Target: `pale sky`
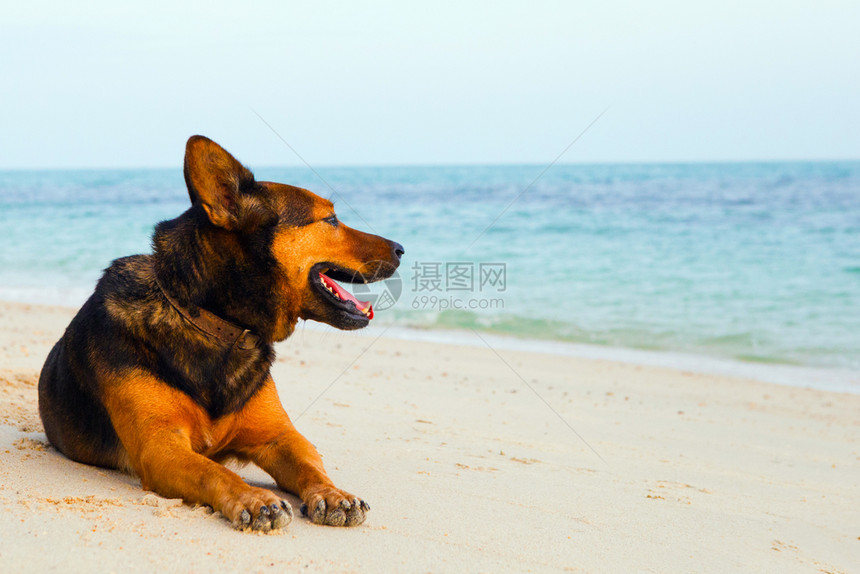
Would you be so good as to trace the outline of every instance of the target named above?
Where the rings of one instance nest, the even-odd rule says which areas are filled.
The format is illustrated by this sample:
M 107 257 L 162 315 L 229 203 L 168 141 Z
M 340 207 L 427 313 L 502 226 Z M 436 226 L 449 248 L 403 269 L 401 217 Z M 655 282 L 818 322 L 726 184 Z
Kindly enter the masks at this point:
M 198 132 L 216 140 L 251 166 L 302 164 L 254 113 L 254 109 L 313 166 L 375 164 L 550 163 L 601 111 L 609 110 L 559 161 L 564 162 L 648 162 L 860 158 L 860 1 L 723 1 L 573 2 L 242 2 L 27 2 L 3 0 L 0 32 L 0 169 L 55 167 L 179 167 L 187 137 Z

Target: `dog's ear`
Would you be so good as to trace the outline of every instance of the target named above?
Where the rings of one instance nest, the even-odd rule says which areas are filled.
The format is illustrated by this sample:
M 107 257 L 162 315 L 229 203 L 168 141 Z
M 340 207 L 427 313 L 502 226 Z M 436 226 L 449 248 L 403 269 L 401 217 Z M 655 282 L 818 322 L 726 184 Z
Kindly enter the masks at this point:
M 184 175 L 192 204 L 202 206 L 212 224 L 228 230 L 240 230 L 256 226 L 266 219 L 270 210 L 252 193 L 256 186 L 253 174 L 218 144 L 203 136 L 195 135 L 187 141 L 184 165 Z

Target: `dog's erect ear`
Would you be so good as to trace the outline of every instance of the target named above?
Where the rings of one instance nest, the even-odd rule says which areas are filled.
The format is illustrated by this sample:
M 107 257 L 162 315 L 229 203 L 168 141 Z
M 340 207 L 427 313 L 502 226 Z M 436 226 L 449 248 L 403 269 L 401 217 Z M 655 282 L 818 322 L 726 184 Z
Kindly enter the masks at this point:
M 218 144 L 203 136 L 195 135 L 187 141 L 184 168 L 184 174 L 192 204 L 201 204 L 212 224 L 230 230 L 241 230 L 259 224 L 268 211 L 257 198 L 247 194 L 256 186 L 253 174 Z

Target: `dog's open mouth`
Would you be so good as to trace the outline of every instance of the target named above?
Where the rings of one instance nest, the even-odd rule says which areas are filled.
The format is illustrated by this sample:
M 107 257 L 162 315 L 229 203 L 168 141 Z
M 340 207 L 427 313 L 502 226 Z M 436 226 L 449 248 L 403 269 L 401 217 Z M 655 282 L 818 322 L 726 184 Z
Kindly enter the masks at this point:
M 335 276 L 342 280 L 354 283 L 364 283 L 365 279 L 358 273 L 353 276 L 348 273 L 332 268 L 322 267 L 312 271 L 310 277 L 322 294 L 328 299 L 329 303 L 338 307 L 343 311 L 351 315 L 362 316 L 369 320 L 373 319 L 374 313 L 371 303 L 359 300 L 330 276 Z

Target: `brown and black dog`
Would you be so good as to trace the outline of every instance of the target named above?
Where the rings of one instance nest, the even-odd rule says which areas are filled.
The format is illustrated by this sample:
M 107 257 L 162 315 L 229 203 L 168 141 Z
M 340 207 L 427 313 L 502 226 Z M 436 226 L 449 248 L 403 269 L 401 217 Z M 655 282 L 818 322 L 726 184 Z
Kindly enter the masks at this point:
M 212 140 L 196 135 L 187 142 L 184 171 L 192 206 L 177 218 L 157 224 L 153 238 L 154 254 L 124 257 L 113 262 L 47 358 L 39 380 L 39 409 L 49 442 L 69 458 L 88 464 L 135 471 L 144 488 L 166 496 L 213 507 L 240 529 L 265 530 L 283 528 L 292 518 L 291 506 L 270 490 L 250 486 L 220 463 L 228 459 L 255 463 L 271 475 L 279 487 L 302 498 L 304 511 L 314 523 L 341 526 L 362 524 L 369 507 L 363 500 L 335 487 L 326 473 L 317 450 L 293 426 L 281 403 L 269 371 L 274 358 L 273 343 L 288 338 L 300 318 L 320 321 L 342 329 L 364 328 L 372 317 L 371 305 L 358 301 L 334 281 L 368 282 L 392 276 L 404 251 L 400 244 L 349 228 L 336 218 L 332 203 L 302 188 L 255 180 L 252 173 Z

